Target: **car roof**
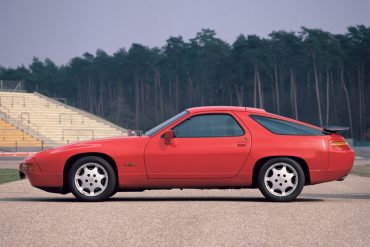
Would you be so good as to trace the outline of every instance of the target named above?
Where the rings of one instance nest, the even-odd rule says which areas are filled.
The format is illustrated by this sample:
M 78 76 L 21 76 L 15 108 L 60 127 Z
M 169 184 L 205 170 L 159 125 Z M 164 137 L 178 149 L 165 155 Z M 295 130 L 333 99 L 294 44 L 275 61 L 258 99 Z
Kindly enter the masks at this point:
M 250 113 L 278 119 L 296 123 L 311 127 L 317 129 L 321 130 L 323 128 L 314 125 L 296 120 L 279 115 L 274 114 L 267 112 L 263 109 L 259 108 L 248 107 L 234 106 L 201 106 L 203 107 L 198 107 L 188 108 L 187 111 L 191 113 L 211 112 L 224 111 L 237 111 Z
M 201 106 L 203 107 L 198 107 L 188 108 L 187 110 L 192 113 L 210 111 L 239 111 L 255 113 L 264 113 L 266 112 L 264 109 L 248 107 L 234 106 Z

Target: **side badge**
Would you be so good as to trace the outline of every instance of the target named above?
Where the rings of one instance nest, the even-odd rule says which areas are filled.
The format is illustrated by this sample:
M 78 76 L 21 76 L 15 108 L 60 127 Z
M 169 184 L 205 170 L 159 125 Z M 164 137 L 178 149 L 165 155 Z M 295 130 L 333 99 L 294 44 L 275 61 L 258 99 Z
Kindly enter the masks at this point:
M 124 167 L 135 167 L 136 165 L 136 163 L 132 163 L 128 162 L 129 163 L 124 163 Z

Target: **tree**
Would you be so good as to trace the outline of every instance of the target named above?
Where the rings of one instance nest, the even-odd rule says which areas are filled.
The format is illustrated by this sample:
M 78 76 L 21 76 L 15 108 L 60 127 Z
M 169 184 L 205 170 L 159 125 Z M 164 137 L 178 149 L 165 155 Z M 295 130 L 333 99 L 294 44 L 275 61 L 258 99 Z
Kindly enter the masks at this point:
M 272 32 L 267 39 L 253 35 L 239 35 L 231 45 L 218 38 L 214 30 L 203 29 L 191 40 L 184 40 L 181 36 L 168 38 L 164 46 L 151 48 L 140 44 L 133 44 L 128 50 L 121 48 L 112 55 L 98 49 L 95 54 L 86 53 L 81 56 L 72 58 L 66 65 L 57 66 L 49 59 L 42 61 L 35 57 L 30 65 L 13 68 L 0 68 L 0 80 L 23 80 L 28 91 L 37 90 L 49 96 L 66 98 L 68 103 L 103 117 L 123 127 L 135 129 L 147 129 L 180 111 L 189 107 L 203 105 L 233 105 L 261 107 L 269 111 L 318 125 L 351 125 L 351 136 L 357 139 L 365 139 L 365 127 L 370 125 L 370 99 L 369 95 L 370 79 L 370 27 L 362 26 L 349 27 L 346 34 L 332 34 L 319 29 L 302 28 L 299 33 L 282 31 Z

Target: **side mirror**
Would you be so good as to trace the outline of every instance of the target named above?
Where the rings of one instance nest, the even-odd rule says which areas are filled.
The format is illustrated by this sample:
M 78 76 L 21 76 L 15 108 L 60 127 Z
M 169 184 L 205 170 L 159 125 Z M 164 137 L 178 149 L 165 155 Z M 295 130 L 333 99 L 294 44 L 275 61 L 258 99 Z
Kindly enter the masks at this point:
M 174 132 L 173 130 L 169 130 L 165 132 L 163 136 L 164 138 L 164 142 L 166 145 L 170 145 L 171 144 L 171 140 L 175 137 Z

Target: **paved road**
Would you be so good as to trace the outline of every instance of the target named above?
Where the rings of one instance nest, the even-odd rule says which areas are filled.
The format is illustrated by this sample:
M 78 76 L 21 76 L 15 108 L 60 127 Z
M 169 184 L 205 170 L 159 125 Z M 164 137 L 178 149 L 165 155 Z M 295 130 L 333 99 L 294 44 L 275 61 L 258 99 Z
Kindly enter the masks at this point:
M 1 157 L 0 155 L 0 169 L 8 168 L 13 169 L 18 169 L 21 162 L 25 157 Z
M 0 246 L 112 246 L 116 245 L 127 246 L 301 246 L 369 246 L 370 240 L 370 179 L 352 175 L 342 182 L 334 182 L 306 187 L 299 199 L 291 203 L 275 203 L 265 202 L 258 190 L 189 190 L 151 191 L 132 193 L 119 193 L 108 201 L 96 203 L 79 203 L 70 194 L 65 196 L 48 193 L 32 188 L 26 180 L 0 185 Z

